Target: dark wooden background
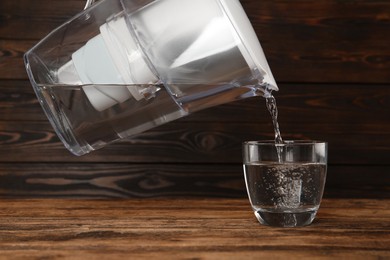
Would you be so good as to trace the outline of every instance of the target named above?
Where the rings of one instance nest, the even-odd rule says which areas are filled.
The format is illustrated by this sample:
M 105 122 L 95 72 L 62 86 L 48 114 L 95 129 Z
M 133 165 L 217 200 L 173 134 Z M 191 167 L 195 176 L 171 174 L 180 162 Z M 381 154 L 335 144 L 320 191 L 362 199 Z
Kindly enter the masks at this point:
M 85 198 L 175 196 L 198 196 L 239 197 L 246 196 L 241 166 L 241 144 L 243 140 L 273 138 L 271 121 L 262 98 L 249 99 L 205 110 L 141 134 L 133 139 L 112 145 L 82 157 L 76 157 L 70 154 L 59 141 L 40 107 L 27 78 L 22 59 L 23 53 L 49 32 L 81 10 L 86 2 L 82 0 L 0 0 L 0 194 L 1 198 L 26 197 L 81 197 Z M 281 130 L 284 139 L 321 139 L 329 142 L 329 168 L 325 197 L 390 197 L 390 1 L 386 0 L 293 0 L 241 0 L 257 32 L 280 89 L 276 96 L 279 109 Z

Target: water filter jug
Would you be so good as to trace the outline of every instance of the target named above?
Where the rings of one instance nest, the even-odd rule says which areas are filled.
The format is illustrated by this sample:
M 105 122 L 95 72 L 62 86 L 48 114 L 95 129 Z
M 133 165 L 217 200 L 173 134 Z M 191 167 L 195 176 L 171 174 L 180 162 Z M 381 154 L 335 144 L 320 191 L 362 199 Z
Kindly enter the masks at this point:
M 249 97 L 265 95 L 271 91 L 278 89 L 257 37 L 243 8 L 238 0 L 101 0 L 77 15 L 53 31 L 25 54 L 25 64 L 31 82 L 38 98 L 46 114 L 64 145 L 75 155 L 82 155 L 105 146 L 109 143 L 130 137 L 152 128 L 206 108 Z

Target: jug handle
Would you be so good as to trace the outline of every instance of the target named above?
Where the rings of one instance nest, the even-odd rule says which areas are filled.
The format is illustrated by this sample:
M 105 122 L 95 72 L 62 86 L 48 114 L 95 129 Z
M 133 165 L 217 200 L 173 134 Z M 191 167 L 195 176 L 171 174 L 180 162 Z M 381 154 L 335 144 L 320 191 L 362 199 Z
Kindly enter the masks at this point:
M 95 0 L 87 0 L 86 3 L 85 8 L 84 6 L 84 10 L 88 8 L 92 5 L 94 4 Z

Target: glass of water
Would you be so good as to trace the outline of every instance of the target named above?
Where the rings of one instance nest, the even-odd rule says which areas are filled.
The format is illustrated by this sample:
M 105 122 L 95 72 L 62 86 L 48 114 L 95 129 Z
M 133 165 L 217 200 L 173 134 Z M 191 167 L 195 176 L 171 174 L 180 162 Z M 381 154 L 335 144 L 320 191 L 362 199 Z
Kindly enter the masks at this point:
M 311 224 L 314 219 L 319 208 L 323 193 L 325 184 L 327 167 L 327 143 L 320 141 L 285 141 L 280 144 L 276 144 L 275 141 L 248 141 L 243 144 L 243 163 L 246 186 L 250 202 L 255 215 L 260 223 L 271 226 L 286 227 L 294 227 L 303 226 Z

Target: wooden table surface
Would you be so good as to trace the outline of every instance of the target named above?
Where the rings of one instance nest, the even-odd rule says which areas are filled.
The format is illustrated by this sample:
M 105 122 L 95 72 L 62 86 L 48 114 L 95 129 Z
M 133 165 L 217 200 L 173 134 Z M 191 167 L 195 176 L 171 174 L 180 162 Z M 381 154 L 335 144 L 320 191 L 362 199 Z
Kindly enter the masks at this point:
M 356 259 L 390 259 L 390 200 L 366 199 L 325 199 L 312 226 L 297 228 L 276 228 L 259 225 L 253 214 L 246 199 L 221 199 L 197 198 L 191 199 L 165 198 L 161 199 L 94 200 L 43 199 L 35 200 L 0 200 L 0 259 L 132 259 L 156 257 L 160 259 L 258 259 L 267 257 L 288 259 L 315 258 L 328 259 L 341 258 Z

